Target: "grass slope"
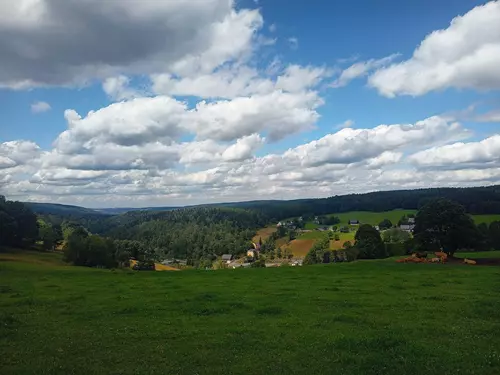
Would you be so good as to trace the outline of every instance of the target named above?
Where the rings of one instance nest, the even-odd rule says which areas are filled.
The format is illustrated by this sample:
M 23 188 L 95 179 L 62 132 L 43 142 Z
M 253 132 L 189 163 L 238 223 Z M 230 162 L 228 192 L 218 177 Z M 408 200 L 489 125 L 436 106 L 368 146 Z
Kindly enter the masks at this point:
M 496 374 L 500 365 L 499 309 L 500 268 L 480 267 L 397 264 L 391 260 L 319 266 L 266 269 L 244 269 L 209 272 L 147 272 L 139 273 L 67 267 L 53 267 L 27 262 L 0 261 L 0 353 L 0 374 L 33 373 L 90 374 L 94 373 L 147 374 L 376 374 Z

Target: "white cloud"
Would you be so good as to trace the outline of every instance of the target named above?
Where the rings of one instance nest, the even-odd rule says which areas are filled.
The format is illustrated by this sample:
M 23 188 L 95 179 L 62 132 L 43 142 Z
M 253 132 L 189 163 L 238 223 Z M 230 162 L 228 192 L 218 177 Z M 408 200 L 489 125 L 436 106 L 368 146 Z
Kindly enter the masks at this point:
M 355 123 L 355 121 L 351 119 L 349 119 L 338 125 L 337 124 L 336 128 L 348 128 L 352 127 Z
M 365 76 L 370 72 L 374 70 L 384 66 L 392 62 L 392 61 L 400 56 L 399 54 L 395 54 L 379 59 L 372 59 L 365 61 L 355 63 L 342 71 L 338 78 L 331 84 L 331 87 L 337 88 L 345 86 L 354 79 L 359 78 Z
M 3 162 L 4 168 L 27 164 L 39 157 L 41 150 L 38 145 L 30 141 L 18 140 L 16 141 L 11 141 L 0 143 L 0 156 Z
M 130 81 L 129 77 L 122 75 L 114 77 L 110 77 L 104 80 L 102 86 L 104 91 L 111 99 L 119 101 L 133 98 L 142 96 L 142 94 L 135 89 L 130 86 Z
M 469 135 L 458 123 L 450 123 L 444 119 L 436 116 L 412 124 L 380 125 L 372 129 L 357 129 L 345 128 L 335 133 L 327 135 L 318 140 L 299 146 L 284 153 L 284 157 L 289 165 L 312 166 L 330 163 L 335 164 L 349 164 L 372 158 L 378 157 L 386 151 L 397 151 L 404 147 L 408 148 L 423 145 L 447 142 L 463 138 Z M 395 154 L 385 154 L 390 156 L 394 159 Z
M 1 145 L 0 162 L 9 159 L 31 164 L 39 167 L 17 171 L 18 166 L 0 169 L 0 184 L 4 193 L 13 198 L 79 204 L 90 206 L 187 204 L 267 198 L 286 199 L 310 196 L 327 196 L 349 192 L 363 192 L 383 189 L 482 185 L 500 182 L 500 170 L 497 158 L 500 135 L 482 141 L 445 145 L 455 139 L 468 135 L 459 125 L 440 118 L 433 117 L 410 125 L 382 125 L 372 129 L 344 129 L 312 142 L 292 148 L 281 154 L 270 154 L 255 158 L 254 153 L 264 140 L 262 136 L 256 133 L 241 138 L 232 143 L 209 140 L 174 142 L 168 145 L 157 142 L 129 146 L 95 143 L 83 153 L 58 155 L 56 149 L 49 153 L 41 153 L 36 145 L 23 142 L 13 142 Z M 97 162 L 87 169 L 83 162 L 91 156 Z M 407 158 L 403 155 L 412 147 L 420 151 Z M 436 142 L 441 145 L 431 152 L 429 146 Z M 41 161 L 29 161 L 32 154 Z
M 251 134 L 253 135 L 243 137 L 237 140 L 237 142 L 229 147 L 223 152 L 222 157 L 223 161 L 240 161 L 245 160 L 251 157 L 256 149 L 262 145 L 264 141 L 258 134 Z
M 256 95 L 249 97 L 239 97 L 229 101 L 220 101 L 209 103 L 203 101 L 197 104 L 195 110 L 191 112 L 188 128 L 201 139 L 212 139 L 226 141 L 235 139 L 258 132 L 264 132 L 269 141 L 276 141 L 295 133 L 311 129 L 314 125 L 319 116 L 315 109 L 324 103 L 315 92 L 286 93 L 279 91 L 264 95 Z
M 479 114 L 473 118 L 475 119 L 473 120 L 480 122 L 500 122 L 500 109 L 496 109 L 498 110 L 493 110 L 489 112 L 481 114 Z
M 268 29 L 270 29 L 268 30 L 272 33 L 276 32 L 277 28 L 276 24 L 271 24 Z
M 500 167 L 500 135 L 493 136 L 478 142 L 460 143 L 456 143 L 449 145 L 427 149 L 416 153 L 410 156 L 409 160 L 416 165 L 420 167 L 427 167 L 449 169 L 462 169 L 467 168 L 486 169 L 494 167 Z
M 31 106 L 31 111 L 34 113 L 42 113 L 51 110 L 51 107 L 49 103 L 41 101 L 40 101 L 33 103 Z
M 90 80 L 135 73 L 143 74 L 168 71 L 176 74 L 189 75 L 196 71 L 208 72 L 226 61 L 243 59 L 251 53 L 254 36 L 263 23 L 259 10 L 235 9 L 233 0 L 214 0 L 194 1 L 190 0 L 141 2 L 141 6 L 129 1 L 67 0 L 63 2 L 55 0 L 21 0 L 14 2 L 7 0 L 0 0 L 0 22 L 2 29 L 0 36 L 0 47 L 2 51 L 0 58 L 0 86 L 20 89 L 41 86 L 84 84 Z
M 484 5 L 476 7 L 464 15 L 454 18 L 447 29 L 437 30 L 428 35 L 414 52 L 412 57 L 408 60 L 376 71 L 369 79 L 369 85 L 376 88 L 383 96 L 392 97 L 398 95 L 409 95 L 416 96 L 425 94 L 431 91 L 450 88 L 483 90 L 500 89 L 500 75 L 497 70 L 500 65 L 500 1 L 493 1 Z
M 181 96 L 195 96 L 203 98 L 226 98 L 230 99 L 242 96 L 249 96 L 255 94 L 268 94 L 277 90 L 294 93 L 314 88 L 331 73 L 325 68 L 309 66 L 289 65 L 274 79 L 265 77 L 256 70 L 247 66 L 236 66 L 220 69 L 211 73 L 180 78 L 176 78 L 169 74 L 158 74 L 151 77 L 153 84 L 153 91 L 158 94 Z M 273 66 L 275 74 L 278 67 Z M 275 60 L 273 64 L 280 64 Z

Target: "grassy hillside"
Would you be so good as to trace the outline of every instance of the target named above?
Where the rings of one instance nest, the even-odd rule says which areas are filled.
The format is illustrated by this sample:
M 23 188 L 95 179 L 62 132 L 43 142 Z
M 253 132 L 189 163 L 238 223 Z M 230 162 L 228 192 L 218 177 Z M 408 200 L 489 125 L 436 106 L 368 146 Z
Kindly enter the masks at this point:
M 378 225 L 382 220 L 386 218 L 390 220 L 396 226 L 400 218 L 404 215 L 412 214 L 416 214 L 417 210 L 393 210 L 391 211 L 379 212 L 357 211 L 345 212 L 347 213 L 333 214 L 341 219 L 341 225 L 347 225 L 348 221 L 352 219 L 356 219 L 363 223 L 374 225 Z
M 0 289 L 0 374 L 30 373 L 213 374 L 413 374 L 495 374 L 500 366 L 500 337 L 497 333 L 498 324 L 500 269 L 496 267 L 481 267 L 397 264 L 392 260 L 321 266 L 216 271 L 154 272 L 139 273 L 50 266 L 12 261 L 0 261 L 1 284 Z

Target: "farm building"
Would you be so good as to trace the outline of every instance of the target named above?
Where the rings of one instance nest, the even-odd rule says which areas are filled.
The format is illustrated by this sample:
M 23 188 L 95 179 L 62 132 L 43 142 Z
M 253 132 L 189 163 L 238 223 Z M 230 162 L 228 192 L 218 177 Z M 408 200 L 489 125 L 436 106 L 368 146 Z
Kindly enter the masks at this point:
M 252 249 L 247 250 L 247 257 L 251 257 L 257 259 L 259 255 L 259 252 L 261 252 L 257 249 L 252 248 Z
M 223 254 L 222 257 L 222 261 L 228 263 L 230 263 L 233 258 L 233 255 L 231 254 Z
M 404 231 L 411 232 L 412 232 L 415 226 L 414 224 L 402 224 L 401 226 L 400 224 L 400 229 Z
M 349 225 L 358 225 L 360 224 L 359 220 L 355 219 L 350 219 L 349 221 Z

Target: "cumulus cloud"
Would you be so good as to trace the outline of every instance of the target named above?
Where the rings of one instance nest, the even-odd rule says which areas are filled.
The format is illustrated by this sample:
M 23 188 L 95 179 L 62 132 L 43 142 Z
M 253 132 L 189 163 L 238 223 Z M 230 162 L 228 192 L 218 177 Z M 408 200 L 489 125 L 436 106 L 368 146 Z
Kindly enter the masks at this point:
M 398 95 L 406 95 L 419 96 L 434 90 L 441 90 L 449 88 L 465 89 L 488 90 L 500 88 L 500 76 L 497 71 L 500 64 L 500 1 L 493 1 L 484 5 L 476 7 L 464 15 L 453 19 L 448 28 L 435 31 L 428 35 L 414 52 L 411 58 L 403 62 L 379 69 L 369 77 L 369 85 L 375 88 L 384 96 L 391 97 Z
M 225 61 L 244 57 L 252 49 L 251 42 L 256 30 L 262 28 L 262 18 L 258 10 L 235 10 L 233 0 L 179 1 L 152 1 L 142 2 L 139 8 L 135 2 L 124 1 L 76 0 L 59 1 L 55 0 L 22 0 L 16 1 L 0 0 L 0 64 L 0 86 L 18 89 L 40 86 L 82 84 L 94 78 L 105 78 L 125 73 L 142 73 L 168 70 L 178 74 L 189 74 L 195 71 L 209 71 Z
M 41 101 L 40 101 L 33 103 L 31 106 L 31 111 L 34 113 L 42 113 L 51 110 L 51 107 L 49 103 Z
M 242 96 L 250 96 L 256 94 L 268 94 L 277 90 L 288 92 L 299 92 L 313 88 L 330 75 L 329 71 L 322 67 L 291 65 L 287 67 L 274 79 L 265 76 L 255 69 L 247 66 L 238 65 L 219 69 L 215 72 L 185 77 L 176 77 L 170 74 L 159 74 L 151 76 L 153 91 L 158 94 L 180 96 L 194 96 L 204 98 L 225 98 L 230 99 Z
M 30 141 L 19 140 L 17 141 L 11 141 L 0 143 L 0 156 L 2 161 L 0 164 L 4 166 L 3 168 L 12 167 L 19 165 L 27 164 L 33 161 L 38 158 L 41 153 L 41 150 L 38 145 Z
M 122 75 L 114 77 L 109 77 L 104 80 L 102 84 L 103 89 L 110 99 L 119 101 L 133 98 L 142 96 L 142 94 L 137 90 L 131 87 L 130 86 L 130 81 L 129 77 Z
M 380 125 L 372 129 L 357 129 L 345 128 L 335 133 L 326 135 L 320 139 L 297 147 L 286 152 L 284 156 L 290 164 L 305 166 L 311 166 L 329 163 L 349 164 L 376 157 L 387 151 L 399 150 L 403 147 L 412 147 L 455 140 L 469 136 L 467 131 L 458 123 L 450 123 L 444 119 L 436 116 L 411 124 Z M 398 154 L 385 154 L 386 157 L 390 155 L 392 159 Z
M 349 83 L 354 79 L 362 77 L 367 75 L 367 74 L 375 69 L 382 67 L 392 62 L 392 61 L 400 56 L 399 54 L 395 54 L 379 59 L 372 59 L 365 61 L 355 63 L 342 71 L 338 78 L 331 84 L 331 87 L 337 88 L 345 86 Z
M 486 169 L 500 166 L 500 135 L 495 135 L 478 142 L 460 143 L 431 148 L 421 151 L 414 154 L 409 157 L 409 161 L 420 167 L 431 168 L 454 169 L 464 169 L 465 167 L 481 169 Z
M 209 138 L 217 140 L 228 141 L 257 132 L 264 132 L 269 141 L 277 141 L 289 135 L 312 128 L 320 115 L 315 111 L 324 101 L 314 92 L 287 93 L 280 91 L 275 91 L 270 94 L 236 98 L 230 101 L 204 102 L 198 103 L 194 111 L 190 112 L 190 120 L 187 127 L 201 139 Z
M 62 133 L 51 152 L 42 152 L 35 143 L 23 141 L 7 142 L 0 145 L 0 184 L 7 195 L 22 198 L 99 205 L 119 204 L 126 205 L 131 198 L 135 204 L 198 203 L 214 201 L 254 199 L 263 196 L 274 198 L 288 198 L 310 196 L 324 196 L 348 192 L 358 192 L 404 186 L 413 187 L 477 183 L 491 183 L 500 179 L 498 168 L 498 135 L 480 142 L 449 144 L 470 135 L 461 125 L 440 117 L 433 117 L 411 124 L 380 125 L 371 129 L 345 128 L 314 141 L 291 148 L 280 154 L 269 154 L 259 157 L 254 154 L 266 141 L 261 132 L 245 134 L 230 140 L 208 138 L 186 140 L 182 127 L 183 119 L 172 124 L 161 117 L 155 117 L 155 104 L 162 108 L 180 105 L 182 116 L 195 114 L 197 110 L 184 108 L 182 103 L 170 102 L 171 98 L 155 98 L 159 102 L 148 100 L 144 119 L 135 112 L 138 99 L 115 104 L 82 117 L 71 111 L 67 113 L 68 130 Z M 458 167 L 445 169 L 448 180 L 443 179 L 443 165 L 454 164 Z M 180 129 L 182 136 L 178 137 L 170 130 L 173 125 Z M 482 172 L 474 172 L 471 167 L 483 162 Z M 415 149 L 414 155 L 404 158 L 409 149 Z

